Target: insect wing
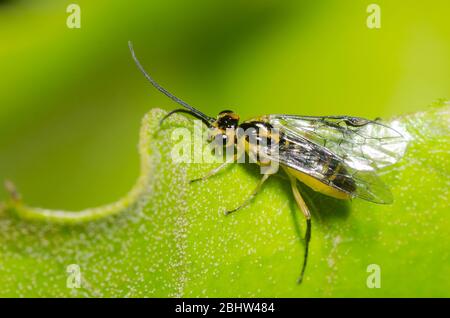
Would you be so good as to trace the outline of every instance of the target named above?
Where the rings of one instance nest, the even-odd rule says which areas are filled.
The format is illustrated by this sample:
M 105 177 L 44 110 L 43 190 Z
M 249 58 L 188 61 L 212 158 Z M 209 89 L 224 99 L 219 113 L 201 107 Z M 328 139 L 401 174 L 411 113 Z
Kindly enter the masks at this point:
M 272 154 L 269 149 L 265 150 L 267 156 L 281 164 L 311 176 L 324 183 L 346 193 L 372 202 L 386 204 L 393 202 L 392 194 L 389 189 L 376 174 L 375 170 L 392 164 L 401 158 L 406 148 L 406 142 L 397 131 L 378 122 L 354 117 L 303 117 L 284 115 L 269 115 L 268 120 L 271 125 L 280 131 L 287 142 L 280 143 L 278 153 Z M 343 187 L 326 176 L 326 167 L 331 162 L 341 162 L 345 169 L 340 170 L 338 174 L 333 177 L 335 181 L 337 176 L 355 184 L 351 192 L 348 187 Z
M 376 203 L 385 204 L 392 203 L 393 199 L 392 195 L 389 189 L 377 175 L 374 171 L 359 171 L 343 163 L 344 167 L 331 180 L 325 175 L 326 167 L 331 162 L 343 162 L 340 158 L 326 148 L 317 145 L 307 140 L 303 137 L 290 134 L 286 136 L 289 142 L 280 145 L 279 150 L 277 155 L 270 158 L 273 160 L 278 160 L 279 163 L 293 169 L 304 173 L 315 178 L 320 181 L 352 196 Z M 355 185 L 353 191 L 349 191 L 349 188 L 342 186 L 346 183 L 351 183 Z M 332 180 L 348 180 L 340 185 Z
M 365 200 L 380 204 L 391 204 L 393 201 L 393 197 L 391 192 L 389 189 L 377 175 L 374 171 L 348 171 L 354 181 L 356 185 L 356 190 L 354 196 L 358 197 Z
M 399 132 L 378 121 L 373 121 L 362 118 L 343 116 L 317 117 L 285 115 L 269 115 L 268 120 L 274 127 L 284 131 L 288 134 L 295 136 L 301 136 L 309 140 L 318 145 L 326 148 L 341 158 L 350 167 L 359 171 L 367 171 L 376 170 L 394 164 L 402 158 L 406 149 L 407 142 Z

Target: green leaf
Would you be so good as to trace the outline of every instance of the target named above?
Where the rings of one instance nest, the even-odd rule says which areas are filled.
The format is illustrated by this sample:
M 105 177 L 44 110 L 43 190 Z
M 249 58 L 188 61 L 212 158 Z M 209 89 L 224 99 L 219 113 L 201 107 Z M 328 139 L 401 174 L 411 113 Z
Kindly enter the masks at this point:
M 46 210 L 27 206 L 9 182 L 7 186 L 12 196 L 4 203 L 0 219 L 0 296 L 71 296 L 78 297 L 101 296 L 136 297 L 199 296 L 220 297 L 225 296 L 316 297 L 449 296 L 450 274 L 449 262 L 450 244 L 450 224 L 448 216 L 450 141 L 450 106 L 443 102 L 422 112 L 393 119 L 390 124 L 404 132 L 410 140 L 408 151 L 400 163 L 382 172 L 382 177 L 394 193 L 395 203 L 389 206 L 377 205 L 357 199 L 352 202 L 335 200 L 302 187 L 313 212 L 313 223 L 309 262 L 302 285 L 296 284 L 303 257 L 304 220 L 292 197 L 289 183 L 281 177 L 271 177 L 252 204 L 238 212 L 224 217 L 223 212 L 240 204 L 253 189 L 259 178 L 258 167 L 235 163 L 218 175 L 190 185 L 188 180 L 204 175 L 217 164 L 177 164 L 172 162 L 171 151 L 177 141 L 170 138 L 175 127 L 191 127 L 191 121 L 182 116 L 173 116 L 158 130 L 158 121 L 166 113 L 155 108 L 143 118 L 140 143 L 141 175 L 135 186 L 125 197 L 110 205 L 76 212 Z M 369 274 L 367 270 L 370 264 L 380 265 L 381 288 L 367 288 Z M 71 263 L 79 266 L 82 279 L 80 288 L 67 288 L 67 280 L 73 276 L 66 269 Z

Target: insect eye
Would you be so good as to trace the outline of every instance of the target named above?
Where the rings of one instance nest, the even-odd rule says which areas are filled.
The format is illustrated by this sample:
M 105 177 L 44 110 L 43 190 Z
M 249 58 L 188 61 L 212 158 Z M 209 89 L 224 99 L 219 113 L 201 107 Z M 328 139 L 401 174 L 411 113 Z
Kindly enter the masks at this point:
M 239 116 L 233 113 L 228 111 L 224 111 L 218 115 L 217 124 L 220 129 L 235 128 L 237 127 L 239 119 Z
M 233 128 L 237 126 L 237 120 L 234 118 L 230 116 L 224 116 L 218 120 L 219 127 L 223 128 L 224 129 L 229 128 Z
M 225 114 L 230 113 L 230 114 L 234 112 L 230 110 L 224 110 L 220 112 L 219 115 L 221 115 Z

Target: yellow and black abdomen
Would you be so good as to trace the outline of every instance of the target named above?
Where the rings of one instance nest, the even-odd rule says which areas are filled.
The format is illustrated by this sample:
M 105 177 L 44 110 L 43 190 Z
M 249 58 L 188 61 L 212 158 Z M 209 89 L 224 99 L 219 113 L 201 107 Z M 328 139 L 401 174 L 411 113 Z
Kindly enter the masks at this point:
M 353 180 L 343 177 L 339 176 L 339 175 L 333 178 L 332 176 L 320 180 L 317 178 L 295 169 L 287 167 L 284 167 L 285 171 L 289 174 L 293 176 L 298 180 L 306 185 L 315 191 L 319 192 L 325 195 L 333 197 L 339 199 L 348 199 L 352 198 L 352 194 L 356 188 Z

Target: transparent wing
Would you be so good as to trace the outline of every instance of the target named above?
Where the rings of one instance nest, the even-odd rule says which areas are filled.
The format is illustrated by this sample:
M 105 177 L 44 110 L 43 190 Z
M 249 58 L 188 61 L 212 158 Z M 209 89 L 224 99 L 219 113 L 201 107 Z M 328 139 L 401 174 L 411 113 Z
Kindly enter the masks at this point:
M 390 204 L 393 202 L 393 198 L 392 194 L 390 190 L 377 175 L 374 171 L 349 171 L 349 173 L 352 177 L 356 185 L 356 189 L 354 195 L 355 196 L 368 201 L 381 204 Z
M 267 155 L 271 160 L 275 160 L 281 164 L 311 176 L 324 183 L 348 194 L 352 196 L 376 203 L 385 204 L 392 203 L 393 199 L 391 192 L 374 171 L 360 171 L 349 166 L 333 153 L 327 149 L 303 138 L 293 138 L 287 137 L 289 142 L 280 144 L 277 152 L 266 147 L 259 150 Z M 331 164 L 341 165 L 339 172 L 331 178 L 327 174 L 327 169 Z
M 350 167 L 358 171 L 371 171 L 385 167 L 394 164 L 402 158 L 406 150 L 407 142 L 399 132 L 379 121 L 373 121 L 358 117 L 340 116 L 317 117 L 311 116 L 279 115 L 268 115 L 267 119 L 273 127 L 278 129 L 285 134 L 295 139 L 300 136 L 316 144 L 325 148 L 339 157 Z

